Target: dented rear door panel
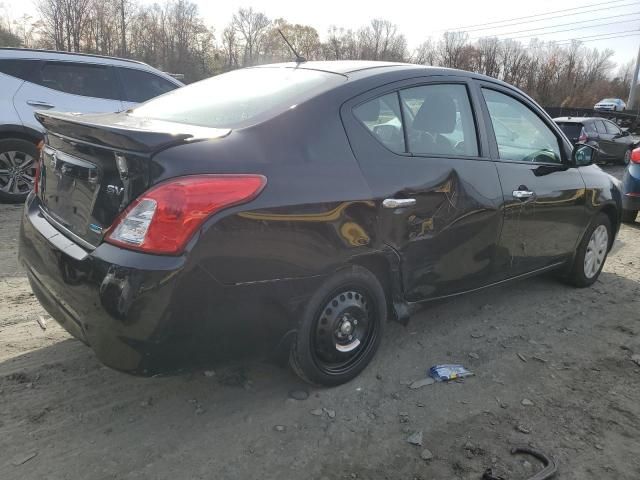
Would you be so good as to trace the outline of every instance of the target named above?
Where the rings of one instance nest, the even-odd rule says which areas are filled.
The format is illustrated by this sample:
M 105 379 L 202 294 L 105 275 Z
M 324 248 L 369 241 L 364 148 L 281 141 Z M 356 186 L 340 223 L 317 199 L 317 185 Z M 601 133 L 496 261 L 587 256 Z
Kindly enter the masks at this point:
M 433 83 L 465 83 L 460 78 L 440 76 L 400 82 L 373 90 L 346 103 L 340 112 L 353 150 L 373 194 L 377 213 L 377 238 L 381 246 L 390 246 L 398 252 L 401 259 L 402 286 L 406 300 L 411 302 L 440 297 L 475 289 L 494 282 L 499 276 L 495 269 L 495 260 L 502 223 L 502 210 L 503 196 L 495 164 L 489 157 L 483 119 L 476 116 L 479 157 L 417 156 L 392 152 L 379 143 L 352 113 L 354 107 L 366 101 L 400 89 Z M 413 206 L 392 209 L 383 207 L 383 201 L 390 198 L 411 198 L 417 200 Z M 472 99 L 474 110 L 477 103 Z

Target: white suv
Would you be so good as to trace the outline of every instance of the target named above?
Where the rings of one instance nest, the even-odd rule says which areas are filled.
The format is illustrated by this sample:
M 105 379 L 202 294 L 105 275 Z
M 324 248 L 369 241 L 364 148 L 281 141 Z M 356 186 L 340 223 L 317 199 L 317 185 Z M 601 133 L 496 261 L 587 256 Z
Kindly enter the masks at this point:
M 43 129 L 34 116 L 35 111 L 52 109 L 60 111 L 88 113 L 120 111 L 184 85 L 174 78 L 141 62 L 103 56 L 36 50 L 0 48 L 0 202 L 23 202 L 32 187 L 37 155 L 36 145 L 42 138 Z

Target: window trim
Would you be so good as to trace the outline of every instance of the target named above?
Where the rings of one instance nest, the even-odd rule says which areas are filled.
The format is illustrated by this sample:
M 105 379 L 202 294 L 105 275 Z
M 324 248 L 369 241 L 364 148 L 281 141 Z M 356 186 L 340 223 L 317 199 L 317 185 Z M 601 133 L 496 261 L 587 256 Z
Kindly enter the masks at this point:
M 569 167 L 574 166 L 570 160 L 570 156 L 567 151 L 567 144 L 564 139 L 559 127 L 547 114 L 542 112 L 538 106 L 530 100 L 521 95 L 516 91 L 498 84 L 482 81 L 477 81 L 480 99 L 487 122 L 486 128 L 489 135 L 489 140 L 492 145 L 492 158 L 495 162 L 530 165 L 563 166 Z M 561 157 L 561 163 L 547 162 L 534 162 L 519 160 L 510 160 L 500 158 L 496 135 L 493 126 L 489 110 L 482 89 L 491 90 L 509 97 L 522 104 L 541 120 L 543 124 L 548 127 L 556 138 Z
M 81 62 L 65 60 L 48 59 L 46 60 L 42 60 L 40 66 L 37 70 L 34 79 L 33 84 L 46 89 L 63 94 L 90 99 L 105 101 L 122 101 L 122 97 L 121 86 L 111 65 L 89 62 Z M 46 64 L 62 64 L 74 66 L 85 66 L 105 68 L 110 73 L 114 88 L 114 93 L 117 98 L 108 98 L 77 94 L 51 88 L 38 82 L 42 82 L 42 71 L 48 65 Z
M 482 116 L 478 100 L 475 95 L 471 76 L 439 75 L 429 75 L 405 79 L 378 86 L 357 95 L 344 102 L 340 108 L 341 117 L 346 113 L 372 137 L 375 143 L 385 150 L 395 155 L 406 157 L 421 158 L 440 158 L 464 160 L 485 161 L 492 161 L 489 144 L 484 142 L 483 128 L 486 131 L 485 120 Z M 372 132 L 357 118 L 353 111 L 358 106 L 369 101 L 395 92 L 398 97 L 402 116 L 403 130 L 405 137 L 405 150 L 408 149 L 404 119 L 404 114 L 399 91 L 413 88 L 440 84 L 448 85 L 457 84 L 464 86 L 466 90 L 473 118 L 473 122 L 475 130 L 478 156 L 434 154 L 414 154 L 410 152 L 394 152 L 373 136 Z M 343 126 L 345 121 L 343 117 Z

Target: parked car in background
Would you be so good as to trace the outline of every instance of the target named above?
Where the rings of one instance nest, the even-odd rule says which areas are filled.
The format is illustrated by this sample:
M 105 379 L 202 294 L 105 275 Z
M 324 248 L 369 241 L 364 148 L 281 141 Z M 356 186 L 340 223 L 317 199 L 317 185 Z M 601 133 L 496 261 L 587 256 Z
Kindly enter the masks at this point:
M 599 149 L 599 156 L 598 161 L 603 162 L 611 162 L 628 165 L 630 159 L 631 151 L 638 143 L 629 133 L 627 130 L 623 130 L 610 120 L 596 117 L 561 117 L 553 119 L 573 144 L 583 143 L 587 143 Z
M 623 195 L 622 200 L 623 209 L 622 214 L 622 221 L 630 223 L 635 221 L 640 210 L 640 148 L 636 148 L 631 152 L 630 161 L 623 175 L 622 186 L 622 191 Z
M 594 105 L 594 110 L 615 111 L 624 111 L 626 108 L 626 103 L 622 100 L 618 98 L 607 98 L 600 101 Z
M 35 119 L 34 112 L 41 110 L 50 110 L 87 113 L 94 112 L 114 112 L 127 109 L 139 103 L 182 86 L 181 82 L 171 76 L 140 62 L 116 58 L 82 54 L 23 49 L 0 48 L 0 151 L 0 202 L 23 202 L 32 187 L 35 171 L 36 145 L 43 137 L 43 126 Z
M 552 119 L 531 98 L 504 82 L 464 71 L 384 62 L 300 62 L 241 69 L 184 87 L 126 112 L 99 115 L 37 114 L 47 130 L 39 177 L 26 203 L 20 234 L 20 256 L 36 296 L 53 317 L 72 334 L 90 345 L 105 364 L 120 370 L 148 375 L 189 365 L 224 361 L 237 356 L 287 356 L 295 373 L 313 384 L 336 385 L 352 379 L 369 364 L 381 341 L 388 316 L 407 321 L 412 304 L 451 296 L 553 270 L 574 286 L 587 287 L 597 280 L 620 225 L 620 182 L 592 164 L 595 148 L 585 145 L 572 146 Z

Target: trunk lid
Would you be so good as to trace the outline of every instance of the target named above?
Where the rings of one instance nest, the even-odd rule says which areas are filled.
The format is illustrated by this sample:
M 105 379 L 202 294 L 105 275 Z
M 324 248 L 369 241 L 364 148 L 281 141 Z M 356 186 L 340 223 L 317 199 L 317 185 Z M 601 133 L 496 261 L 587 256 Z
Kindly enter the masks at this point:
M 105 232 L 119 214 L 137 197 L 149 188 L 153 182 L 154 173 L 152 157 L 155 153 L 175 145 L 198 140 L 218 138 L 228 135 L 231 130 L 210 128 L 132 117 L 125 113 L 90 115 L 67 114 L 50 112 L 44 113 L 40 112 L 36 116 L 47 130 L 46 142 L 42 154 L 39 195 L 41 211 L 45 217 L 61 231 L 86 248 L 94 248 L 101 242 Z

